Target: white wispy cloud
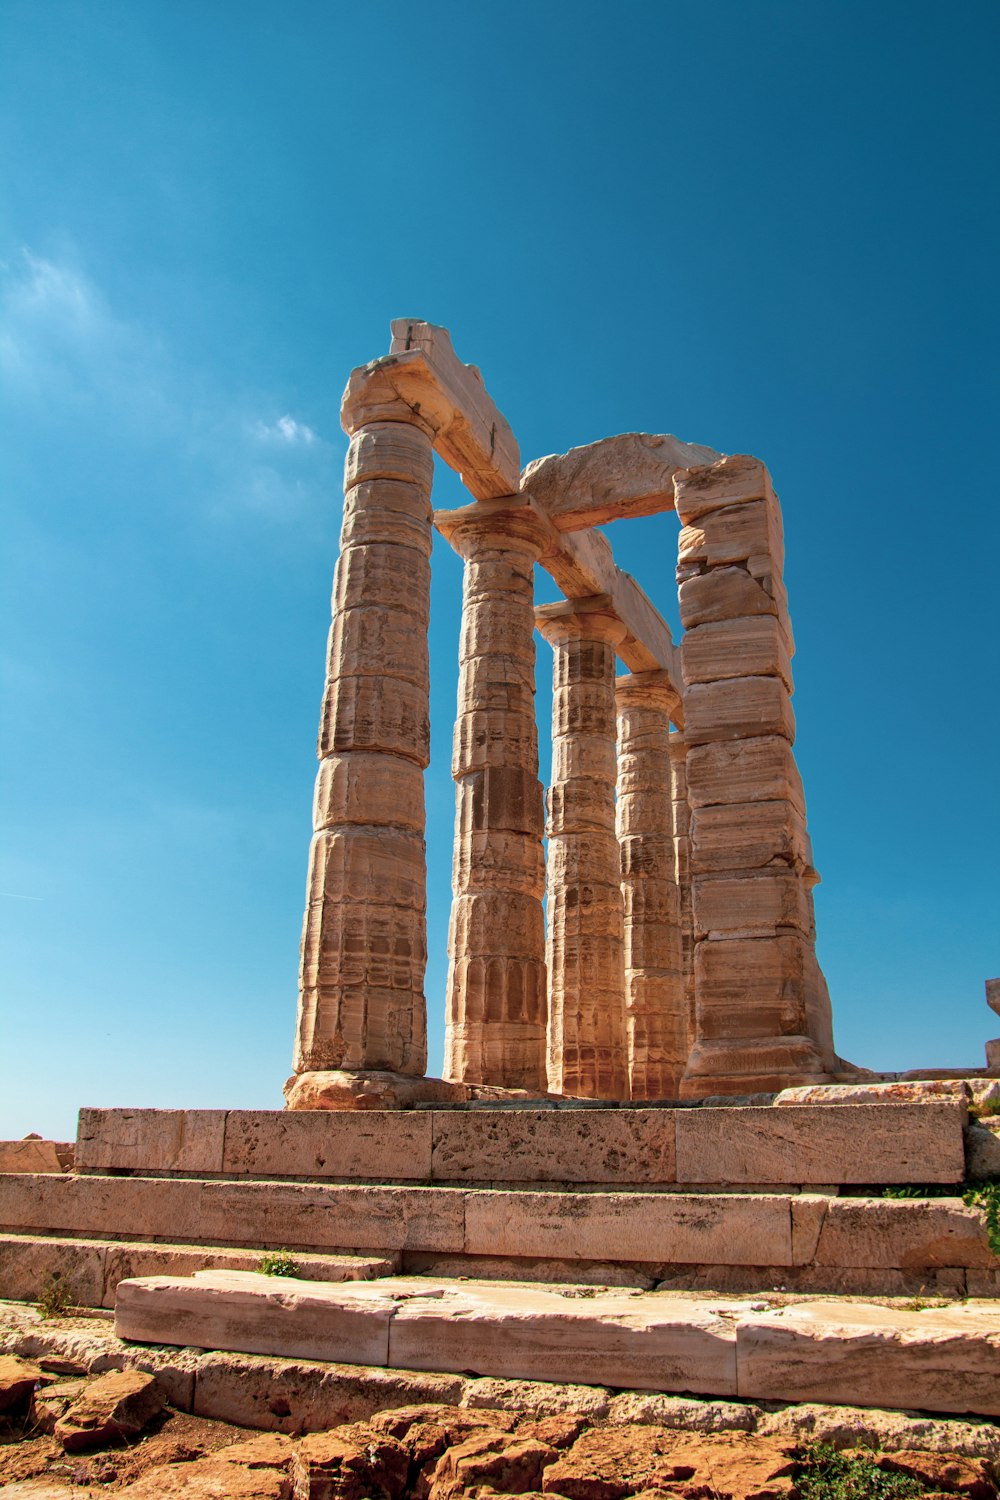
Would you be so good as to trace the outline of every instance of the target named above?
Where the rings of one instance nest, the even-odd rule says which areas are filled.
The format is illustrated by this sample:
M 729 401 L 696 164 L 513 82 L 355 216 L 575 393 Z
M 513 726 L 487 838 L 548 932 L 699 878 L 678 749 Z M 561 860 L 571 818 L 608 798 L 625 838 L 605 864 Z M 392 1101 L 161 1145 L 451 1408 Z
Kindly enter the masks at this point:
M 317 435 L 311 427 L 286 413 L 270 424 L 260 421 L 254 424 L 253 431 L 258 440 L 265 443 L 272 442 L 293 446 L 309 446 L 317 442 Z
M 90 445 L 99 442 L 109 463 L 128 463 L 138 455 L 155 456 L 157 474 L 176 464 L 178 504 L 190 505 L 219 520 L 248 512 L 272 521 L 294 520 L 328 493 L 333 453 L 314 428 L 262 394 L 224 389 L 217 375 L 194 364 L 189 352 L 165 335 L 154 321 L 122 316 L 71 255 L 51 259 L 27 249 L 0 266 L 0 372 L 12 407 L 34 417 L 53 431 L 73 427 Z

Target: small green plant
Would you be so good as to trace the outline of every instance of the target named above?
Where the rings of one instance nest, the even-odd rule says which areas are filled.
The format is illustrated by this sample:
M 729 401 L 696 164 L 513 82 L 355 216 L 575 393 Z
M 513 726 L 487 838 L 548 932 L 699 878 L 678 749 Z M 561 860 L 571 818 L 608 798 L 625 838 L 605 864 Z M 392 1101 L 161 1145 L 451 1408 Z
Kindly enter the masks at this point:
M 985 1215 L 987 1236 L 990 1247 L 995 1255 L 1000 1255 L 1000 1179 L 993 1179 L 968 1188 L 963 1195 L 963 1201 L 968 1206 L 981 1209 Z
M 962 1190 L 960 1186 L 955 1186 L 947 1184 L 931 1184 L 927 1185 L 909 1184 L 901 1184 L 882 1188 L 882 1197 L 888 1199 L 925 1199 L 947 1197 L 957 1197 Z
M 298 1264 L 288 1250 L 280 1250 L 268 1251 L 263 1254 L 258 1264 L 258 1271 L 262 1274 L 272 1276 L 295 1277 L 299 1274 Z
M 68 1280 L 60 1273 L 52 1273 L 43 1285 L 36 1305 L 38 1311 L 43 1318 L 65 1317 L 76 1304 Z
M 885 1471 L 878 1467 L 874 1457 L 857 1451 L 843 1452 L 825 1444 L 804 1446 L 796 1455 L 797 1466 L 796 1485 L 802 1500 L 909 1500 L 924 1493 L 924 1487 L 914 1477 Z

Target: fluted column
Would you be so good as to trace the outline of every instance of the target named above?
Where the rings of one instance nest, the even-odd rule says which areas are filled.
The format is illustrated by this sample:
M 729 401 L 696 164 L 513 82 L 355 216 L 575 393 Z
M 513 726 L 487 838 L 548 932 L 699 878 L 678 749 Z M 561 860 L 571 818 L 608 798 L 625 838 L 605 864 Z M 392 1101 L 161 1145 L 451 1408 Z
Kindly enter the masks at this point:
M 670 715 L 677 705 L 677 695 L 665 673 L 655 671 L 618 677 L 616 684 L 618 731 L 618 780 L 617 819 L 625 922 L 624 933 L 625 1013 L 630 1095 L 632 1099 L 677 1099 L 688 1052 L 688 1012 L 682 965 L 679 897 L 673 827 L 670 750 Z
M 683 731 L 674 728 L 669 735 L 673 839 L 675 859 L 675 878 L 678 890 L 678 917 L 679 947 L 687 1028 L 686 1067 L 695 1033 L 694 943 L 691 868 L 691 840 L 690 836 L 691 814 L 688 799 L 687 776 L 687 746 Z
M 544 890 L 543 812 L 534 703 L 533 570 L 550 530 L 529 505 L 512 497 L 435 515 L 437 526 L 465 560 L 458 705 L 452 758 L 457 800 L 445 1047 L 445 1078 L 461 1082 L 545 1091 L 546 973 L 542 898 Z
M 615 648 L 625 634 L 604 595 L 537 609 L 536 624 L 553 648 L 553 771 L 549 795 L 547 884 L 549 996 L 548 1077 L 550 1090 L 573 1096 L 611 1099 L 628 1097 L 623 956 L 624 923 L 618 842 L 615 831 L 616 724 L 615 719 Z
M 424 995 L 426 879 L 423 774 L 429 758 L 428 662 L 429 568 L 432 534 L 430 496 L 433 468 L 432 441 L 409 406 L 385 397 L 374 366 L 354 373 L 345 398 L 344 425 L 352 435 L 345 467 L 345 500 L 319 740 L 320 767 L 317 780 L 301 962 L 295 1072 L 286 1091 L 289 1108 L 334 1107 L 349 1102 L 352 1072 L 374 1070 L 419 1077 L 426 1067 L 426 1012 Z

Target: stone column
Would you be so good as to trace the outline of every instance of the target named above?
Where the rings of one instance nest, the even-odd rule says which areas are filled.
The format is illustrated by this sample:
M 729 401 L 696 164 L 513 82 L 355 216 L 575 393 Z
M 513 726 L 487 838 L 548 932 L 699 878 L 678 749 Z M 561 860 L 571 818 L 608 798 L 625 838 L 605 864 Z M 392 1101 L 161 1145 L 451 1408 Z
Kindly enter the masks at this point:
M 1000 1073 L 1000 1038 L 986 1041 L 986 1067 L 992 1073 Z M 985 981 L 985 988 L 987 1004 L 995 1013 L 1000 1014 L 1000 978 L 993 978 Z
M 673 828 L 670 751 L 670 717 L 678 698 L 665 673 L 653 671 L 617 678 L 618 760 L 617 830 L 620 848 L 624 918 L 625 1013 L 630 1094 L 631 1099 L 677 1099 L 688 1053 L 688 1015 L 682 968 L 679 901 Z
M 544 890 L 543 811 L 535 714 L 533 568 L 552 530 L 528 504 L 513 497 L 434 516 L 437 526 L 465 560 L 458 705 L 452 758 L 457 797 L 444 1073 L 448 1080 L 545 1092 L 546 978 L 542 898 Z
M 352 435 L 345 468 L 345 500 L 319 740 L 319 761 L 302 947 L 295 1073 L 285 1090 L 289 1109 L 349 1107 L 363 1096 L 373 1103 L 392 1079 L 372 1080 L 371 1073 L 420 1077 L 426 1067 L 426 1013 L 424 996 L 426 879 L 423 774 L 429 758 L 428 645 L 433 455 L 431 441 L 413 410 L 382 389 L 376 365 L 354 372 L 345 397 L 344 426 Z
M 811 888 L 817 880 L 806 830 L 804 797 L 792 750 L 795 726 L 791 705 L 791 629 L 782 578 L 783 546 L 780 507 L 763 463 L 738 455 L 679 477 L 674 488 L 681 522 L 679 566 L 687 778 L 691 823 L 696 1034 L 683 1088 L 684 1097 L 775 1090 L 791 1084 L 823 1081 L 836 1066 L 828 994 L 815 956 Z
M 625 634 L 605 595 L 540 608 L 536 613 L 538 628 L 553 647 L 553 771 L 549 794 L 547 883 L 549 999 L 548 1076 L 550 1090 L 570 1096 L 615 1099 L 628 1098 L 624 979 L 624 919 L 618 842 L 615 831 L 615 648 Z
M 687 1022 L 687 1050 L 688 1058 L 695 1033 L 694 960 L 691 870 L 690 810 L 687 786 L 687 746 L 682 730 L 675 729 L 670 732 L 669 749 L 671 768 L 672 823 L 675 862 L 675 875 L 678 891 L 679 942 Z

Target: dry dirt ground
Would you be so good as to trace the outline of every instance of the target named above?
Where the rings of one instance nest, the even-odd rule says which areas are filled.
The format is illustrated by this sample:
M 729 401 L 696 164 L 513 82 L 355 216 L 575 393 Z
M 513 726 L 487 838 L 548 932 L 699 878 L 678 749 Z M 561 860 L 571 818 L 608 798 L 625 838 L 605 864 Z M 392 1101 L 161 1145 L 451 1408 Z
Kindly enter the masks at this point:
M 297 1438 L 277 1433 L 257 1433 L 165 1408 L 134 1440 L 105 1440 L 93 1452 L 67 1452 L 57 1436 L 39 1430 L 37 1404 L 0 1418 L 0 1494 L 8 1500 L 93 1500 L 110 1495 L 148 1500 L 354 1500 L 496 1500 L 502 1496 L 586 1500 L 798 1500 L 803 1451 L 795 1437 L 738 1432 L 694 1432 L 648 1424 L 592 1423 L 571 1414 L 529 1419 L 514 1412 L 423 1405 L 382 1412 L 368 1420 Z M 998 1500 L 994 1469 L 988 1460 L 950 1454 L 904 1451 L 877 1456 L 877 1484 L 900 1474 L 913 1480 L 912 1495 L 965 1496 L 969 1500 Z M 92 1388 L 99 1377 L 65 1381 L 67 1397 Z M 58 1381 L 44 1388 L 46 1400 L 58 1393 Z

